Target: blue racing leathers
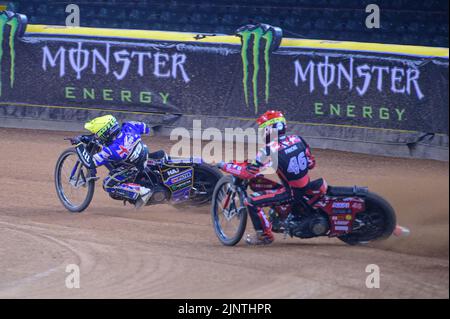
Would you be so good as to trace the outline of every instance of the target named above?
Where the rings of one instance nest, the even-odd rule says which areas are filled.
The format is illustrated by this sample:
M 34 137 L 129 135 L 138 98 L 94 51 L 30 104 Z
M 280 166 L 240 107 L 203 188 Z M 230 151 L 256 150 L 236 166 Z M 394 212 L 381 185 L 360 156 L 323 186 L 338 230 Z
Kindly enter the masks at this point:
M 148 156 L 148 149 L 141 139 L 141 134 L 150 134 L 150 127 L 144 123 L 140 122 L 126 122 L 122 124 L 121 130 L 111 142 L 103 146 L 101 151 L 94 155 L 93 159 L 96 166 L 104 166 L 108 168 L 109 174 L 105 179 L 103 183 L 103 187 L 110 195 L 113 199 L 127 199 L 135 202 L 140 196 L 147 194 L 150 190 L 137 184 L 133 183 L 139 172 L 143 170 L 146 164 Z

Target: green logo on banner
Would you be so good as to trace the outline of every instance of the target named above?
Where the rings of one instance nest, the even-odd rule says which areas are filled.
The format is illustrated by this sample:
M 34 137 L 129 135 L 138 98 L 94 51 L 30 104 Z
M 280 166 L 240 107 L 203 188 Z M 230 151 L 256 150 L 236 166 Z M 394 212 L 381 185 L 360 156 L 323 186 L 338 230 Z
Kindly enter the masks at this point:
M 9 69 L 10 73 L 10 86 L 12 89 L 14 85 L 15 65 L 15 45 L 14 41 L 20 23 L 19 19 L 15 14 L 11 17 L 6 14 L 6 12 L 0 12 L 0 96 L 2 96 L 3 85 L 1 76 L 3 71 L 2 66 L 3 58 L 5 53 L 3 47 L 4 41 L 8 41 L 9 50 L 10 58 L 10 65 Z M 8 26 L 9 28 L 9 37 L 6 37 L 7 33 Z
M 280 28 L 275 27 L 265 24 L 259 24 L 255 25 L 247 25 L 238 29 L 236 34 L 241 38 L 241 53 L 243 68 L 243 83 L 245 102 L 248 108 L 249 106 L 249 72 L 250 62 L 253 67 L 253 73 L 251 79 L 251 83 L 253 95 L 253 104 L 256 115 L 258 112 L 259 103 L 258 94 L 258 77 L 260 69 L 260 55 L 262 50 L 264 61 L 265 83 L 264 88 L 265 102 L 268 103 L 270 91 L 270 54 L 278 48 L 281 42 L 282 36 L 282 32 Z M 251 63 L 249 58 L 249 49 L 251 52 L 252 58 Z

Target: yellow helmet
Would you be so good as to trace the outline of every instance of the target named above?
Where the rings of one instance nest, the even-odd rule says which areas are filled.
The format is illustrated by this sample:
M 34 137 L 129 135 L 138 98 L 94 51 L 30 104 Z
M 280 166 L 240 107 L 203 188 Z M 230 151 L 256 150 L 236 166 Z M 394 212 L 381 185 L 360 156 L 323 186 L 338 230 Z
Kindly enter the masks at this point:
M 110 115 L 106 115 L 99 117 L 95 118 L 85 124 L 84 128 L 96 135 L 102 142 L 107 142 L 113 137 L 120 131 L 120 126 L 117 120 L 114 116 Z

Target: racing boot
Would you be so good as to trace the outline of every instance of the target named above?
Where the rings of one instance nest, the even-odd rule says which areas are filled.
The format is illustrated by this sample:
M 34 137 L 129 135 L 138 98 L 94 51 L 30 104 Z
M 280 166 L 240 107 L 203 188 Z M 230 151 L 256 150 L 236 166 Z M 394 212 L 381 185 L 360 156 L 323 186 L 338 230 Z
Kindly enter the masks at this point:
M 141 186 L 139 192 L 139 196 L 136 201 L 135 204 L 135 208 L 138 209 L 146 205 L 148 201 L 151 197 L 153 193 L 151 190 L 151 189 Z
M 271 231 L 272 230 L 267 231 L 257 230 L 255 234 L 249 235 L 251 234 L 248 234 L 245 240 L 248 245 L 267 245 L 271 244 L 274 240 L 274 237 Z
M 269 244 L 273 242 L 274 238 L 272 231 L 272 226 L 270 222 L 267 218 L 262 208 L 259 208 L 251 205 L 247 205 L 249 213 L 256 231 L 256 233 L 252 235 L 247 235 L 245 240 L 247 244 L 252 245 L 265 245 Z

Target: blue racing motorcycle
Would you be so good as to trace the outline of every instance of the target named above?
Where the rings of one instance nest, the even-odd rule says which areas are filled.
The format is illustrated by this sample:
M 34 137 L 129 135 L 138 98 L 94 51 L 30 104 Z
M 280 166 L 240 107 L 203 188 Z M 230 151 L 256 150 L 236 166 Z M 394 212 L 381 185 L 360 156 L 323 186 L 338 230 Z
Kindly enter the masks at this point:
M 210 202 L 216 184 L 223 175 L 219 169 L 204 162 L 199 158 L 172 158 L 161 150 L 149 154 L 144 170 L 140 171 L 134 182 L 153 190 L 153 193 L 147 205 L 166 203 L 179 207 L 184 207 L 188 205 L 202 205 Z M 87 208 L 92 200 L 95 188 L 95 183 L 99 178 L 96 169 L 89 168 L 91 157 L 101 149 L 101 145 L 94 135 L 82 135 L 81 139 L 68 138 L 73 147 L 66 149 L 58 158 L 55 169 L 54 178 L 57 196 L 66 209 L 72 212 L 81 212 Z

